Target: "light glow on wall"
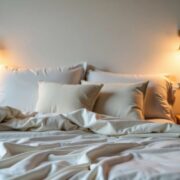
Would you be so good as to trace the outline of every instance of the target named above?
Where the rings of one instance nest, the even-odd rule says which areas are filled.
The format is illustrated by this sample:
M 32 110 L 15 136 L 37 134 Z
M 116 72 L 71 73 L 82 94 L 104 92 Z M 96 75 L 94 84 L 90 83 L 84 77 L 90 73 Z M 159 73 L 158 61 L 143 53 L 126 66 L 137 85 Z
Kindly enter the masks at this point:
M 10 58 L 8 53 L 7 50 L 4 49 L 0 49 L 0 64 L 6 65 L 10 65 Z
M 176 53 L 175 57 L 177 61 L 180 61 L 180 49 Z M 179 62 L 180 63 L 180 62 Z
M 0 65 L 3 66 L 16 67 L 17 65 L 15 64 L 14 66 L 15 56 L 13 56 L 12 52 L 8 49 L 6 48 L 2 42 L 0 42 Z

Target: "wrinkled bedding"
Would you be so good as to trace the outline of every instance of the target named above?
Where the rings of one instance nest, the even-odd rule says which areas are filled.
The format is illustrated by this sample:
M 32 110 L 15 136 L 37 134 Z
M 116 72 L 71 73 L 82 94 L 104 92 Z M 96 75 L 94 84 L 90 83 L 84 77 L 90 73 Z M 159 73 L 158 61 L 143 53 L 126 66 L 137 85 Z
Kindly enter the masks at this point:
M 7 107 L 0 110 L 0 179 L 24 179 L 28 180 L 39 179 L 69 179 L 73 180 L 78 179 L 96 179 L 100 180 L 109 179 L 120 179 L 124 180 L 129 179 L 153 179 L 151 180 L 160 179 L 180 179 L 180 126 L 175 124 L 170 121 L 161 119 L 157 120 L 142 121 L 133 121 L 104 116 L 90 112 L 84 109 L 82 109 L 66 114 L 41 114 L 37 113 L 27 114 L 22 114 L 19 110 Z

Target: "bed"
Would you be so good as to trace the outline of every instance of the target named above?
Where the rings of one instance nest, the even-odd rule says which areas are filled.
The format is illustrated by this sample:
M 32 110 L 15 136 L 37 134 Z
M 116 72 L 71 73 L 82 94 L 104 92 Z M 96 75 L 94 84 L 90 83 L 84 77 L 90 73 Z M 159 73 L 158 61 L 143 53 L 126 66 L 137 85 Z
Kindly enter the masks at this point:
M 33 98 L 24 102 L 19 92 L 16 102 L 16 96 L 8 98 L 10 94 L 5 93 L 6 88 L 13 84 L 0 86 L 0 104 L 4 105 L 0 109 L 0 179 L 69 179 L 73 180 L 78 179 L 96 179 L 100 180 L 108 179 L 112 180 L 117 179 L 164 179 L 180 179 L 180 159 L 179 155 L 180 149 L 180 126 L 176 124 L 170 104 L 173 100 L 170 84 L 167 80 L 162 81 L 166 83 L 156 87 L 152 86 L 154 77 L 141 77 L 117 76 L 113 74 L 107 74 L 103 72 L 90 72 L 86 78 L 89 82 L 81 82 L 85 85 L 76 85 L 75 88 L 72 84 L 78 84 L 82 79 L 82 74 L 77 72 L 75 68 L 69 73 L 76 73 L 76 82 L 69 78 L 62 78 L 57 81 L 68 81 L 70 85 L 56 84 L 57 78 L 55 82 L 50 82 L 53 78 L 48 75 L 48 83 L 40 82 L 38 92 L 36 92 L 37 84 L 33 84 L 36 80 L 34 78 L 29 86 L 33 92 Z M 5 77 L 4 81 L 0 80 L 1 85 L 12 79 L 17 81 L 15 82 L 27 89 L 27 78 L 24 82 L 25 75 L 21 76 L 16 71 Z M 150 89 L 148 92 L 151 98 L 145 97 L 149 83 L 146 79 L 151 80 Z M 35 100 L 39 99 L 35 108 L 36 112 L 28 110 L 27 109 L 34 108 Z M 108 93 L 112 92 L 116 93 L 115 98 L 110 98 Z M 126 80 L 126 85 L 122 85 L 122 81 Z M 117 99 L 121 96 L 121 104 Z M 47 71 L 43 71 L 43 73 L 47 75 Z M 41 78 L 43 77 L 42 73 L 39 73 Z M 108 100 L 104 96 L 108 94 Z M 122 94 L 127 97 L 124 100 Z M 137 82 L 134 79 L 140 78 Z M 52 74 L 57 76 L 57 72 Z M 27 94 L 22 94 L 27 98 Z M 105 80 L 109 81 L 106 85 Z M 156 92 L 154 97 L 152 93 Z M 162 92 L 164 89 L 167 93 Z M 136 82 L 132 84 L 132 80 Z M 61 91 L 61 95 L 57 94 Z M 23 92 L 31 93 L 27 91 Z

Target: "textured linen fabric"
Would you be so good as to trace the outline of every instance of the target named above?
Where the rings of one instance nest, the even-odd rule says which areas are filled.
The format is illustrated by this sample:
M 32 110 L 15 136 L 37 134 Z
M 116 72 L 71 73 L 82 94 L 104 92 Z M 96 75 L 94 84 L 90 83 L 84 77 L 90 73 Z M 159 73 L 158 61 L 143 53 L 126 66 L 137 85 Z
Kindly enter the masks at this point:
M 127 121 L 127 119 L 114 118 L 106 116 L 99 115 L 95 113 L 82 109 L 66 114 L 43 114 L 39 113 L 30 115 L 26 115 L 17 110 L 5 107 L 7 108 L 0 108 L 0 117 L 2 117 L 0 125 L 0 179 L 4 180 L 13 179 L 48 179 L 46 180 L 69 179 L 74 180 L 81 179 L 85 180 L 128 179 L 134 180 L 145 179 L 150 179 L 177 180 L 180 176 L 180 158 L 179 154 L 180 150 L 180 126 L 175 124 L 171 121 L 165 120 L 160 123 L 155 123 L 148 121 Z
M 125 84 L 117 83 L 113 84 L 109 83 L 110 84 L 104 84 L 104 85 L 95 104 L 93 111 L 97 113 L 104 114 L 115 117 L 130 119 L 135 120 L 144 119 L 144 100 L 146 89 L 148 82 L 143 82 L 145 83 Z M 82 84 L 93 84 L 86 81 L 82 81 Z
M 29 69 L 14 69 L 6 67 L 1 67 L 0 70 L 0 106 L 12 106 L 12 107 L 20 109 L 27 112 L 31 112 L 35 110 L 36 102 L 37 102 L 38 86 L 38 82 L 41 81 L 56 82 L 64 84 L 78 84 L 83 79 L 85 68 L 84 70 L 83 63 L 82 65 L 78 65 L 73 67 L 67 68 L 46 68 L 37 70 Z
M 73 111 L 81 108 L 85 108 L 91 111 L 97 98 L 102 87 L 102 85 L 63 85 L 58 83 L 46 82 L 39 82 L 39 88 L 38 99 L 36 107 L 36 111 L 40 112 L 49 113 L 55 112 L 58 113 L 65 113 Z
M 144 114 L 146 119 L 156 118 L 160 118 L 172 120 L 175 120 L 172 109 L 172 107 L 168 101 L 168 99 L 172 99 L 172 98 L 168 96 L 173 93 L 169 93 L 169 92 L 171 88 L 171 84 L 164 75 L 137 75 L 123 74 L 119 74 L 101 71 L 94 71 L 90 70 L 87 74 L 87 78 L 86 76 L 87 81 L 93 82 L 104 83 L 132 83 L 145 81 L 149 81 L 147 88 L 144 105 Z

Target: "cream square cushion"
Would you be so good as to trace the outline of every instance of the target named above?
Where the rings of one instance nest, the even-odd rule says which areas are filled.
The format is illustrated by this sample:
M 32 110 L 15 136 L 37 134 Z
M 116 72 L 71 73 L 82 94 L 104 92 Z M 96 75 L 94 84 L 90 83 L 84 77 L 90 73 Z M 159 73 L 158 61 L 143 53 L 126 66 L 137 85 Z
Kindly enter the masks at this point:
M 144 118 L 144 100 L 146 89 L 148 82 L 142 82 L 144 83 L 126 84 L 117 83 L 115 84 L 104 84 L 104 85 L 96 102 L 93 111 L 97 113 L 104 114 L 115 117 L 123 118 L 131 120 L 143 120 Z M 85 81 L 82 81 L 82 84 L 92 84 Z
M 144 114 L 146 119 L 159 118 L 165 119 L 174 120 L 174 116 L 172 111 L 172 107 L 168 101 L 168 100 L 172 98 L 173 97 L 168 96 L 172 94 L 173 93 L 170 93 L 172 86 L 165 76 L 161 75 L 142 75 L 124 74 L 120 74 L 101 71 L 96 70 L 94 71 L 90 70 L 87 75 L 86 79 L 90 82 L 107 83 L 132 83 L 145 81 L 149 81 L 145 98 L 144 107 Z
M 23 111 L 30 112 L 35 111 L 36 101 L 37 103 L 38 87 L 38 81 L 56 82 L 64 84 L 79 84 L 80 82 L 83 78 L 85 71 L 84 65 L 82 64 L 72 67 L 68 67 L 60 68 L 62 67 L 53 68 L 31 69 L 23 69 L 17 68 L 17 69 L 5 67 L 1 67 L 0 70 L 0 106 L 11 106 L 15 108 L 19 109 Z
M 91 111 L 97 98 L 102 87 L 102 85 L 64 85 L 57 83 L 39 82 L 39 88 L 38 99 L 36 107 L 36 111 L 46 113 L 54 113 L 52 112 L 59 113 L 65 113 L 73 111 L 81 108 L 85 108 Z

